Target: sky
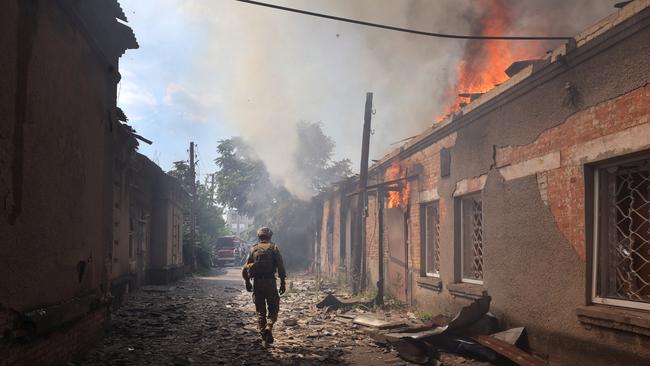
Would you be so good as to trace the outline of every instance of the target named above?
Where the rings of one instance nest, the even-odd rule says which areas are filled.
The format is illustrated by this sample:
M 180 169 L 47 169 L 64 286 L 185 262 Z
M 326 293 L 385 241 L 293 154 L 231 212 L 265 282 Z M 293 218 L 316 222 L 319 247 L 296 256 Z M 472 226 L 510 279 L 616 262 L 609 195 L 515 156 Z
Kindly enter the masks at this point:
M 141 48 L 126 51 L 120 62 L 121 81 L 118 90 L 118 102 L 139 134 L 153 141 L 153 145 L 141 144 L 140 151 L 168 171 L 174 161 L 187 159 L 190 140 L 197 144 L 199 179 L 215 171 L 216 144 L 219 140 L 238 135 L 251 144 L 259 158 L 264 162 L 277 184 L 282 184 L 298 196 L 305 198 L 311 193 L 304 189 L 305 179 L 291 162 L 297 146 L 296 124 L 302 121 L 322 123 L 323 130 L 336 141 L 336 158 L 350 158 L 356 171 L 358 166 L 366 91 L 374 93 L 373 135 L 371 139 L 371 159 L 378 159 L 397 146 L 394 142 L 419 133 L 434 123 L 436 117 L 448 107 L 449 90 L 455 85 L 457 67 L 465 47 L 464 41 L 444 40 L 394 32 L 286 13 L 229 0 L 119 0 Z M 511 29 L 513 33 L 529 32 L 572 35 L 613 11 L 613 0 L 544 1 L 477 0 L 267 0 L 272 3 L 421 30 L 469 34 L 475 31 L 477 18 L 492 1 L 508 3 L 516 17 Z

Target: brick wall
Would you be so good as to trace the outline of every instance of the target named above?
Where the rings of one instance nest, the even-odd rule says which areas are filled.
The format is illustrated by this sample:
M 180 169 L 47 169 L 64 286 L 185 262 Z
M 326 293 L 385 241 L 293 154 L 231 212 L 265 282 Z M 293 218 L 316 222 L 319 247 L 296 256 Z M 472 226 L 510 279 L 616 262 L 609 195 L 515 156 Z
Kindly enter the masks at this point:
M 646 85 L 622 96 L 601 103 L 571 116 L 564 123 L 541 134 L 533 143 L 523 146 L 501 148 L 497 150 L 496 159 L 497 167 L 521 166 L 522 170 L 515 177 L 525 174 L 536 174 L 540 183 L 540 194 L 550 207 L 559 229 L 581 259 L 585 261 L 584 202 L 585 186 L 583 164 L 626 153 L 650 147 L 648 139 L 650 135 L 650 87 Z M 540 164 L 541 168 L 524 164 L 528 161 L 538 161 L 553 152 L 559 153 L 559 164 Z
M 14 343 L 10 344 L 5 341 L 0 341 L 0 361 L 0 366 L 27 365 L 56 365 L 65 364 L 75 357 L 81 355 L 101 337 L 107 317 L 107 310 L 99 309 L 88 314 L 82 319 L 72 324 L 27 343 L 19 344 Z

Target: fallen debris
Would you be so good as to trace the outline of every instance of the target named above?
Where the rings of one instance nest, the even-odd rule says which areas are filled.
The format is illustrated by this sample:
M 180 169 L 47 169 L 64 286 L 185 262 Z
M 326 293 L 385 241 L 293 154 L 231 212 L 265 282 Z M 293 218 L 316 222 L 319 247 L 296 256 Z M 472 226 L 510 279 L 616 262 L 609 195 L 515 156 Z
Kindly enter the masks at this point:
M 284 319 L 283 321 L 284 325 L 289 326 L 294 326 L 298 325 L 298 321 L 294 319 L 288 318 L 290 319 Z
M 458 314 L 453 318 L 449 324 L 449 329 L 454 329 L 465 328 L 472 325 L 482 318 L 484 315 L 488 313 L 491 301 L 491 297 L 484 294 L 484 295 L 473 302 L 469 305 L 462 308 Z
M 437 352 L 430 347 L 424 342 L 407 337 L 405 338 L 390 340 L 390 345 L 395 348 L 402 359 L 419 364 L 427 364 L 437 359 Z
M 405 325 L 405 322 L 402 320 L 389 320 L 381 319 L 375 316 L 371 315 L 362 315 L 354 318 L 353 323 L 364 326 L 371 327 L 379 329 L 388 329 L 400 327 Z
M 518 327 L 499 332 L 490 335 L 493 337 L 500 340 L 512 345 L 516 345 L 519 341 L 524 333 L 525 329 L 524 327 Z
M 477 340 L 482 345 L 506 357 L 520 366 L 543 366 L 544 364 L 542 361 L 529 354 L 513 345 L 496 338 L 489 336 L 478 336 Z
M 495 333 L 498 329 L 498 321 L 495 316 L 489 313 L 490 297 L 485 295 L 461 309 L 455 317 L 444 326 L 445 319 L 441 317 L 436 317 L 440 324 L 432 324 L 429 328 L 415 327 L 402 329 L 398 332 L 391 332 L 385 333 L 375 332 L 370 333 L 371 338 L 381 345 L 389 345 L 397 350 L 400 357 L 410 362 L 421 363 L 428 363 L 432 357 L 440 352 L 446 352 L 492 362 L 496 361 L 503 356 L 519 364 L 527 366 L 537 366 L 538 360 L 515 346 L 518 341 L 522 336 L 525 328 L 514 328 L 507 331 Z
M 326 309 L 326 311 L 331 311 L 340 309 L 344 309 L 346 310 L 354 307 L 358 307 L 371 308 L 373 305 L 373 301 L 369 301 L 365 302 L 361 301 L 340 301 L 337 297 L 330 293 L 322 300 L 317 305 L 316 303 L 316 308 L 321 309 Z

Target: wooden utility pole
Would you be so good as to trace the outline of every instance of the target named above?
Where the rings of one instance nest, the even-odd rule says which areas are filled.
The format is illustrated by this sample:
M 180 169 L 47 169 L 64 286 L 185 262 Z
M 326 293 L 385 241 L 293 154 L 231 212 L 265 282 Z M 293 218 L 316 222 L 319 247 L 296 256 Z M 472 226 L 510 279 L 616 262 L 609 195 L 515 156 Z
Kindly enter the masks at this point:
M 189 249 L 190 267 L 192 272 L 196 272 L 195 239 L 196 208 L 196 182 L 195 159 L 195 155 L 194 150 L 195 146 L 194 142 L 190 142 L 190 156 L 189 160 L 190 166 L 190 175 L 191 179 L 190 188 L 191 192 L 190 215 L 190 244 L 188 248 Z
M 217 173 L 213 173 L 212 175 L 211 173 L 211 204 L 214 205 L 215 205 L 214 197 L 215 189 L 215 174 Z
M 360 255 L 358 263 L 355 263 L 355 270 L 359 283 L 354 290 L 360 290 L 365 287 L 366 277 L 366 245 L 365 241 L 366 233 L 366 190 L 368 178 L 368 170 L 369 148 L 371 127 L 372 107 L 373 93 L 368 92 L 366 97 L 361 156 L 360 167 L 359 190 L 356 220 L 355 241 L 358 247 L 358 252 Z

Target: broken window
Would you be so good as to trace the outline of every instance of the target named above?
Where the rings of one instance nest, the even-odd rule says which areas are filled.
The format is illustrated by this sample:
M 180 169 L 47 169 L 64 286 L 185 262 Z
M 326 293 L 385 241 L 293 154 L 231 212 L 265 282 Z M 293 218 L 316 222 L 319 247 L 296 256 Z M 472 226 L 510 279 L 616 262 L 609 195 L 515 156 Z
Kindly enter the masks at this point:
M 484 246 L 483 233 L 483 202 L 480 194 L 475 194 L 460 198 L 460 233 L 461 255 L 461 267 L 462 281 L 474 283 L 482 283 L 483 279 L 483 250 Z
M 592 297 L 594 302 L 622 306 L 650 309 L 650 158 L 621 162 L 599 167 L 595 171 L 594 190 L 596 194 L 594 224 L 594 265 Z
M 439 277 L 440 271 L 440 235 L 440 225 L 439 206 L 438 202 L 422 205 L 423 219 L 423 226 L 422 226 L 424 242 L 423 250 L 423 258 L 422 262 L 424 266 L 424 275 Z

